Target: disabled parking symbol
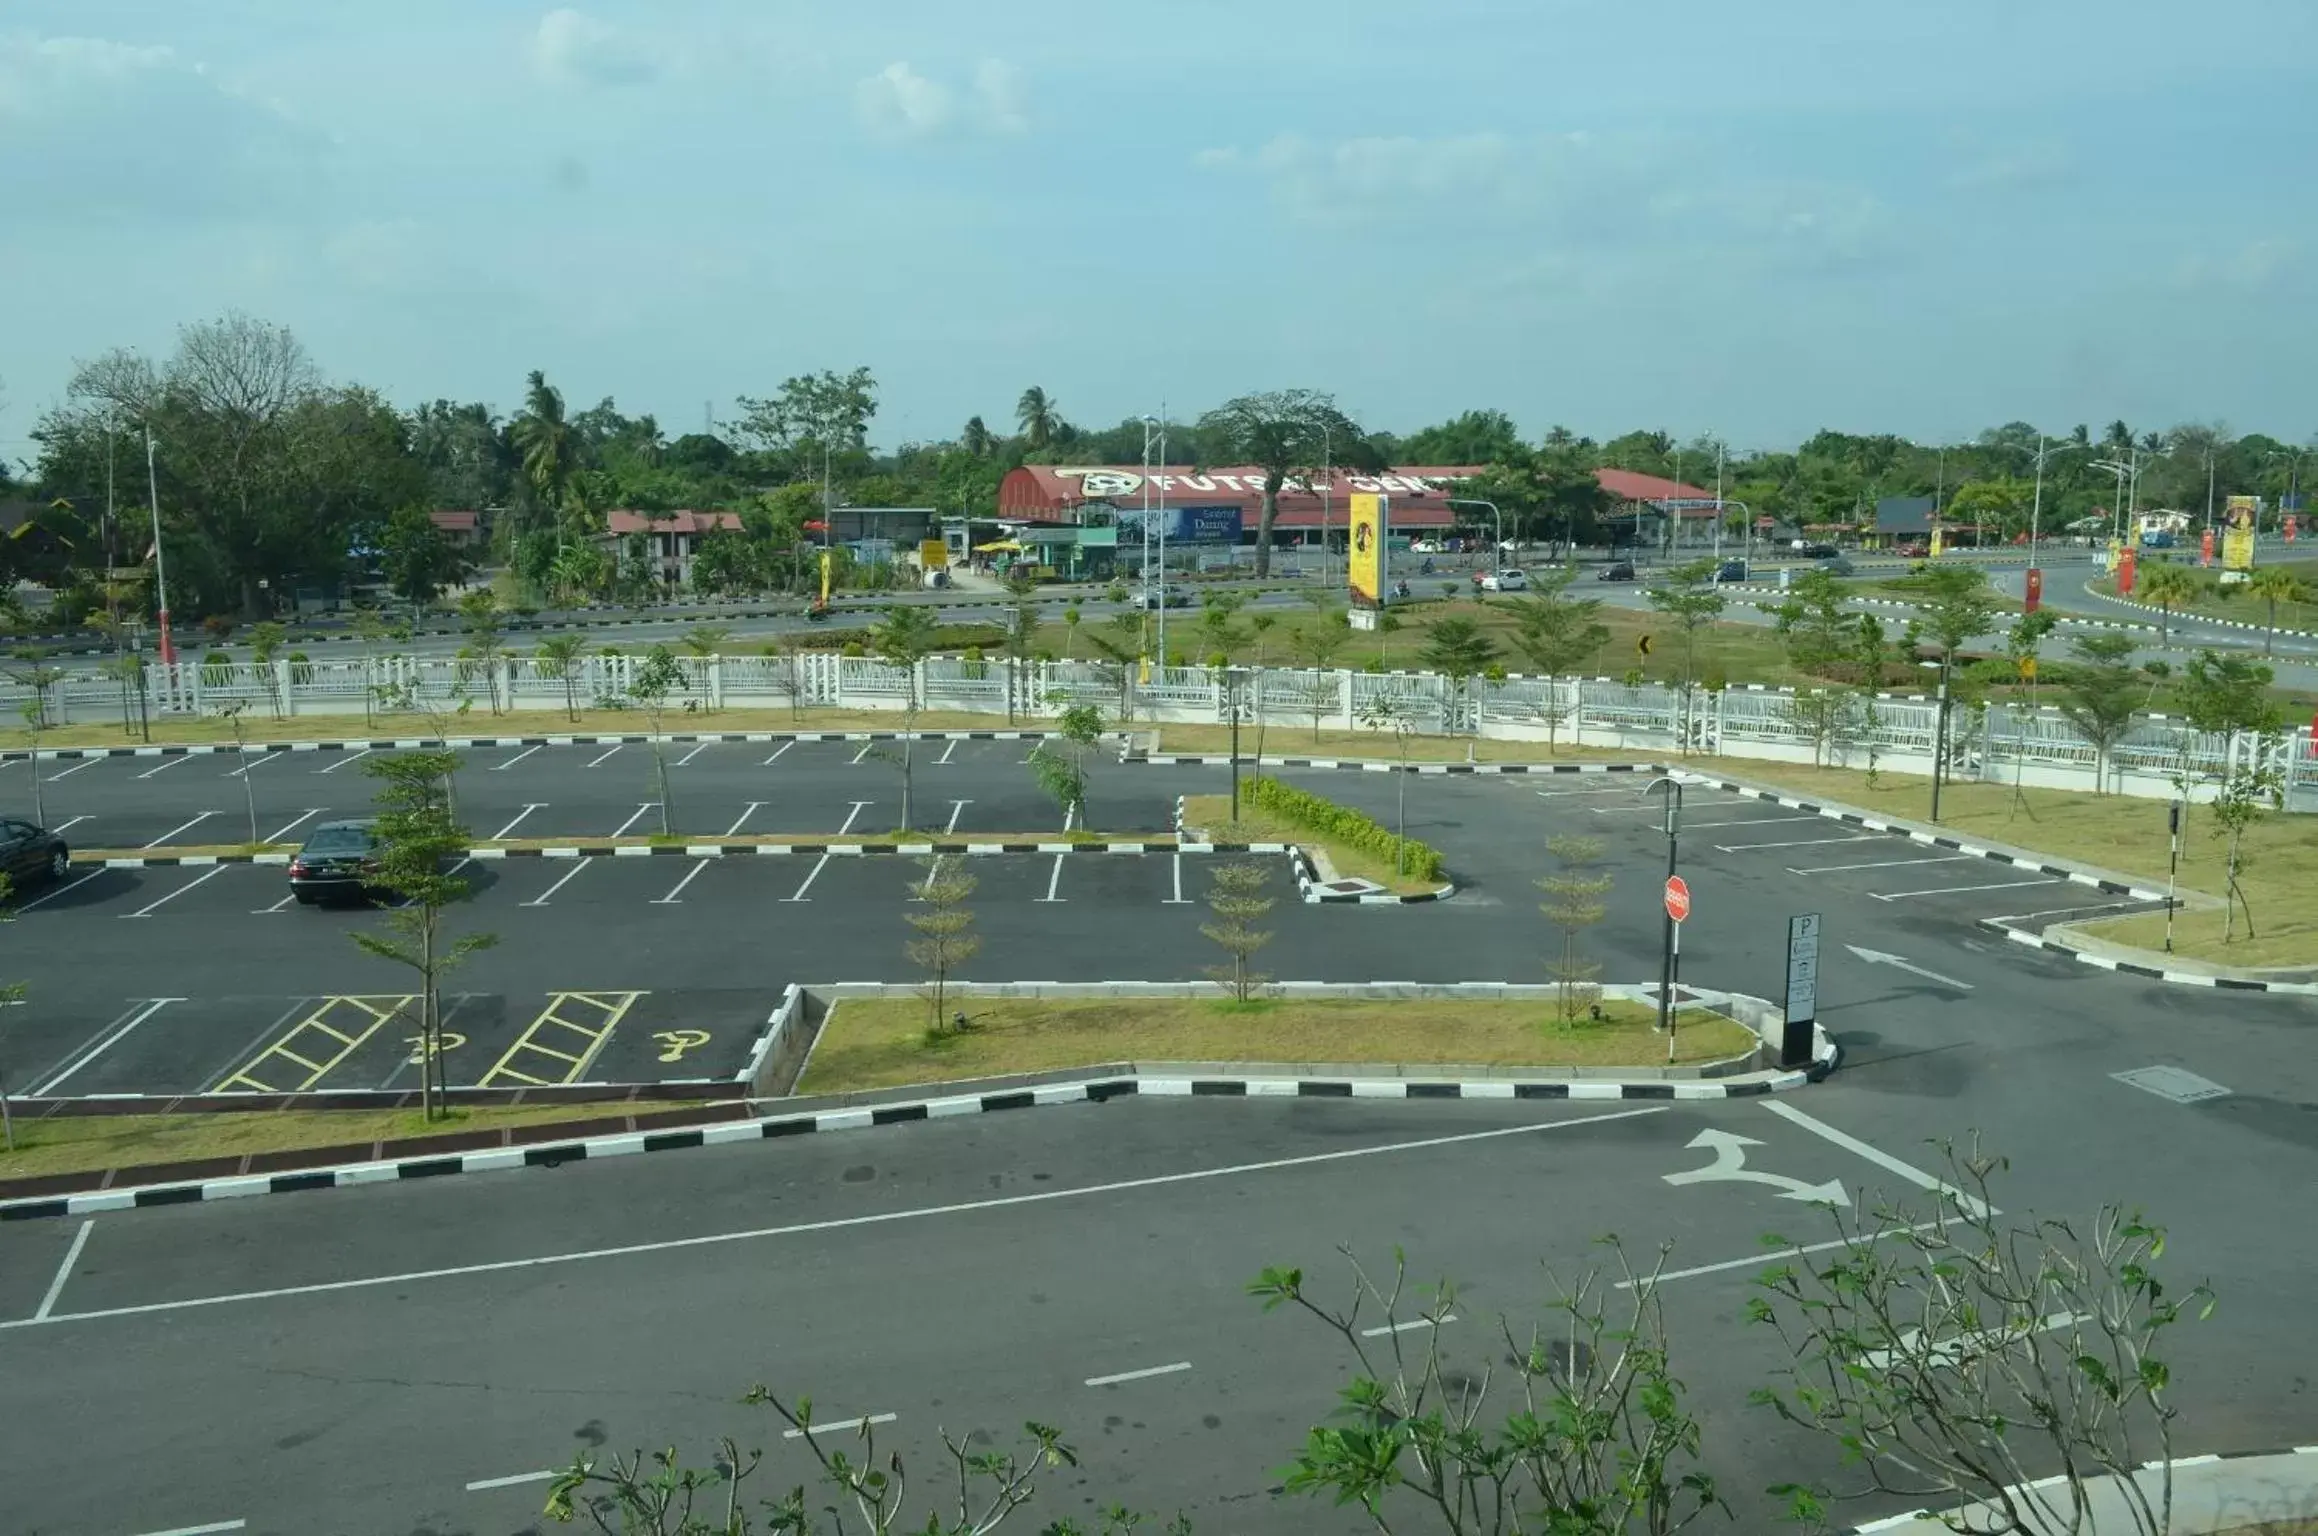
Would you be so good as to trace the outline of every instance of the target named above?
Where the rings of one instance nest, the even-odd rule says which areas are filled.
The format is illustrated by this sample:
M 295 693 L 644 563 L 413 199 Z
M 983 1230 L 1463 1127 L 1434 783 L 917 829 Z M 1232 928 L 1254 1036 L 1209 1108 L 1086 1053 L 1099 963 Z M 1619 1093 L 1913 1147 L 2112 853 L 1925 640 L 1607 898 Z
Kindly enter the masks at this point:
M 652 1038 L 663 1046 L 657 1060 L 662 1063 L 673 1063 L 679 1061 L 689 1052 L 709 1043 L 711 1036 L 709 1031 L 698 1029 L 656 1031 Z
M 439 1056 L 444 1053 L 464 1046 L 467 1042 L 467 1036 L 451 1031 L 438 1031 L 438 1035 L 432 1054 Z M 428 1053 L 422 1045 L 423 1036 L 415 1035 L 404 1037 L 411 1049 L 407 1062 L 412 1065 L 422 1065 Z

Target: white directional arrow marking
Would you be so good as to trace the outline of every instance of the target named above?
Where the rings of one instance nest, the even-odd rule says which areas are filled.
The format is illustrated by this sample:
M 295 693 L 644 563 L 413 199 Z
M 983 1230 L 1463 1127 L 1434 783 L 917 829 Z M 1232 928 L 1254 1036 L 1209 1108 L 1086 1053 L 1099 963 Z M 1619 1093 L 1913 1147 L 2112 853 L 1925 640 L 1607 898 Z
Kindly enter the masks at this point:
M 1866 963 L 1890 966 L 1925 978 L 1945 986 L 1961 990 L 1973 990 L 1971 985 L 1918 966 L 1897 955 L 1846 944 L 1846 949 Z
M 1993 1353 L 2025 1340 L 2036 1333 L 2053 1331 L 2091 1320 L 2093 1315 L 2064 1312 L 2043 1317 L 2028 1325 L 2010 1325 L 2002 1328 L 1978 1330 L 1932 1344 L 1923 1363 L 1946 1368 L 1966 1364 L 1975 1356 Z M 1921 1342 L 1922 1330 L 1907 1330 L 1900 1336 L 1897 1349 L 1868 1351 L 1859 1358 L 1870 1369 L 1885 1369 L 1906 1361 Z
M 1713 1181 L 1733 1181 L 1761 1183 L 1779 1189 L 1783 1198 L 1849 1207 L 1853 1201 L 1840 1178 L 1812 1186 L 1793 1178 L 1745 1168 L 1745 1147 L 1762 1145 L 1759 1141 L 1733 1133 L 1712 1128 L 1700 1131 L 1688 1145 L 1689 1149 L 1712 1149 L 1715 1161 L 1703 1168 L 1687 1170 L 1662 1176 L 1665 1182 L 1676 1186 Z

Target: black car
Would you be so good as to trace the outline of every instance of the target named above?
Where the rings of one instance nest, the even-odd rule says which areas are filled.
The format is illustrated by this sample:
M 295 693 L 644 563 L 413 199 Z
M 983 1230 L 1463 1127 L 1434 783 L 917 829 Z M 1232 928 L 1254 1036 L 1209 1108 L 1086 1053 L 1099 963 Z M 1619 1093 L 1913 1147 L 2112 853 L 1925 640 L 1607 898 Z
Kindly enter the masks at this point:
M 1811 544 L 1798 551 L 1799 557 L 1808 560 L 1821 560 L 1839 557 L 1840 551 L 1834 544 Z
M 1636 568 L 1631 561 L 1618 561 L 1606 567 L 1598 574 L 1597 581 L 1632 581 L 1636 579 Z
M 374 825 L 368 821 L 348 820 L 322 823 L 313 830 L 288 867 L 291 889 L 299 904 L 311 905 L 327 899 L 358 900 L 367 898 L 375 890 L 373 879 L 379 867 L 375 856 L 378 845 Z
M 21 888 L 42 879 L 62 880 L 68 872 L 70 860 L 68 846 L 61 836 L 18 819 L 0 819 L 0 871 L 5 873 L 13 887 Z
M 1747 561 L 1743 559 L 1726 559 L 1721 562 L 1711 579 L 1716 583 L 1741 582 L 1749 581 L 1749 569 Z

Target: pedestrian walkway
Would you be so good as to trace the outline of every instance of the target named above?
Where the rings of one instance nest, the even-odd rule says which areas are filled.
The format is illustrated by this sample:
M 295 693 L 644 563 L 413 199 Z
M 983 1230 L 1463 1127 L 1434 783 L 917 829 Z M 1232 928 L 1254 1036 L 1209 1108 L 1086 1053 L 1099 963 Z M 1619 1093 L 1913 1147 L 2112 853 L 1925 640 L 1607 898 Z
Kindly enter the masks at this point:
M 2171 1536 L 2225 1536 L 2256 1531 L 2271 1523 L 2318 1520 L 2318 1444 L 2285 1451 L 2194 1457 L 2173 1462 Z M 1856 1532 L 1885 1536 L 1945 1536 L 1954 1531 L 1994 1528 L 1975 1513 L 1976 1509 L 1952 1512 L 1946 1521 L 1923 1514 L 1897 1516 L 1855 1527 Z M 2113 1480 L 2104 1479 L 2090 1488 L 2086 1532 L 2127 1533 L 2139 1530 L 2128 1511 L 2126 1496 Z M 2068 1492 L 2060 1478 L 2028 1486 L 2062 1516 L 2051 1528 L 2067 1529 Z M 2140 1485 L 2153 1502 L 2162 1489 L 2154 1465 L 2139 1475 Z

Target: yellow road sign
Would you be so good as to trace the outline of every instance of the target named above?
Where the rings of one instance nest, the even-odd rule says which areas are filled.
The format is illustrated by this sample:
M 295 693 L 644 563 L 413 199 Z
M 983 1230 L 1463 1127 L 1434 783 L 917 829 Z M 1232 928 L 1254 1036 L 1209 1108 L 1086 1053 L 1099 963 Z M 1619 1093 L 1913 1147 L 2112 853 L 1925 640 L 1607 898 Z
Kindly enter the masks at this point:
M 2031 681 L 2036 680 L 2038 673 L 2037 657 L 2032 656 L 2021 657 L 2019 664 L 2019 675 L 2022 680 Z
M 1636 645 L 1638 654 L 1646 658 L 1652 654 L 1653 636 L 1648 633 L 1644 633 L 1639 636 Z

